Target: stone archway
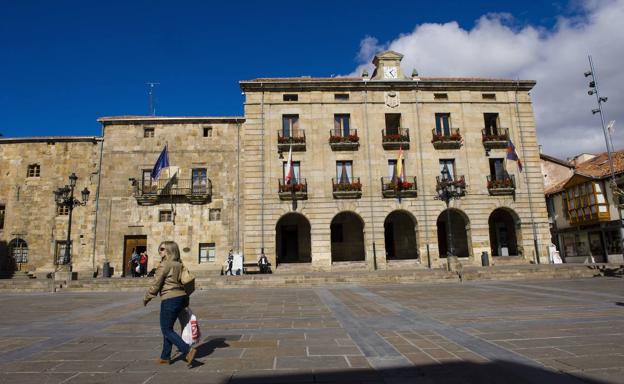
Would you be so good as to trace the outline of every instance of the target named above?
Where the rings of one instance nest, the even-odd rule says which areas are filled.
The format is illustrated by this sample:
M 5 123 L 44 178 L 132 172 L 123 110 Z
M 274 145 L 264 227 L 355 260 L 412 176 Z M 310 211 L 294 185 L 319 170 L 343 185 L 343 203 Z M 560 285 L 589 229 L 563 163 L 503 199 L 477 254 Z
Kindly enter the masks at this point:
M 384 233 L 386 257 L 387 260 L 394 260 L 417 259 L 418 255 L 417 236 L 416 237 L 417 223 L 413 215 L 405 211 L 399 210 L 390 213 L 386 218 L 384 222 Z
M 364 227 L 364 223 L 360 216 L 355 213 L 345 211 L 337 214 L 333 219 L 330 226 L 331 236 L 331 252 L 332 262 L 357 261 L 365 261 L 364 235 L 363 231 Z
M 450 214 L 451 230 L 454 253 L 454 256 L 461 257 L 469 257 L 471 253 L 470 241 L 470 232 L 469 221 L 467 217 L 462 211 L 453 208 L 449 208 Z M 444 258 L 446 257 L 449 250 L 447 221 L 449 214 L 446 209 L 438 216 L 437 223 L 438 244 L 439 252 L 439 257 Z
M 311 262 L 311 228 L 310 223 L 304 215 L 292 212 L 281 217 L 276 224 L 276 249 L 277 263 L 307 263 Z
M 514 256 L 519 255 L 518 248 L 518 234 L 520 227 L 520 221 L 518 216 L 513 210 L 505 208 L 496 208 L 490 215 L 488 222 L 491 251 L 492 256 Z

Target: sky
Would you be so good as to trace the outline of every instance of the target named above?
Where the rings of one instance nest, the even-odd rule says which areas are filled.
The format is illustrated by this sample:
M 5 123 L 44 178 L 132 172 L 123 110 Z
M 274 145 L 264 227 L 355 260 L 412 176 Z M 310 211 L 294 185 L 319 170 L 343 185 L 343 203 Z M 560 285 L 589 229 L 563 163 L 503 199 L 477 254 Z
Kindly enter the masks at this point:
M 416 67 L 422 76 L 481 76 L 537 80 L 537 84 L 532 93 L 539 141 L 546 153 L 563 159 L 581 152 L 600 152 L 606 150 L 599 115 L 591 115 L 597 100 L 587 95 L 588 54 L 592 55 L 601 95 L 609 98 L 603 105 L 606 121 L 615 120 L 614 147 L 624 149 L 624 73 L 620 68 L 624 59 L 624 33 L 620 25 L 624 17 L 624 0 L 508 1 L 463 0 L 413 1 L 230 1 L 226 2 L 138 0 L 126 1 L 0 0 L 0 133 L 7 137 L 76 135 L 82 137 L 102 134 L 97 117 L 149 114 L 147 82 L 156 82 L 156 114 L 168 116 L 242 116 L 243 100 L 238 81 L 262 77 L 358 75 L 378 51 L 392 49 L 405 55 L 402 65 L 406 74 Z

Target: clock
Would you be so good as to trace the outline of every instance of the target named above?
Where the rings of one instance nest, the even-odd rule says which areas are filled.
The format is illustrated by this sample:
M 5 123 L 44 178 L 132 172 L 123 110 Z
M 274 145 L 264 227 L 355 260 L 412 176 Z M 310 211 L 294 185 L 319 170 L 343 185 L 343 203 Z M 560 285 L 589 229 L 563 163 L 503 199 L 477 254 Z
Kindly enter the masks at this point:
M 391 66 L 385 66 L 384 69 L 384 78 L 389 79 L 396 79 L 398 76 L 398 72 L 397 67 Z

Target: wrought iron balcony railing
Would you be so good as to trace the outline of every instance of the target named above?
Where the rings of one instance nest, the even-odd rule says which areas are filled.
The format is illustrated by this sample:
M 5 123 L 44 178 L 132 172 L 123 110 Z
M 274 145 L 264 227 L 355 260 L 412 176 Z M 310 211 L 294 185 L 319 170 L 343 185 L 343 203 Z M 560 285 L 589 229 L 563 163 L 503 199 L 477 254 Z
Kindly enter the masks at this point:
M 302 178 L 286 183 L 284 179 L 278 179 L 278 195 L 281 200 L 293 200 L 293 198 L 297 200 L 306 200 L 307 198 L 308 189 L 307 182 L 305 178 Z
M 501 178 L 497 178 L 491 175 L 487 175 L 487 184 L 488 192 L 492 195 L 513 195 L 515 192 L 515 180 L 514 175 L 506 175 Z
M 466 186 L 465 177 L 462 175 L 452 179 L 448 180 L 444 180 L 441 176 L 436 176 L 436 191 L 446 188 L 450 186 L 457 190 L 461 192 L 459 196 L 465 196 Z
M 153 205 L 162 202 L 169 202 L 174 198 L 178 201 L 182 199 L 192 204 L 203 204 L 209 202 L 212 196 L 212 183 L 210 179 L 181 179 L 174 177 L 175 178 L 155 181 L 147 180 L 136 181 L 134 187 L 134 196 L 139 204 L 144 205 Z
M 382 193 L 383 197 L 388 198 L 416 197 L 417 197 L 417 184 L 415 176 L 406 176 L 404 181 L 391 177 L 382 177 L 381 180 Z
M 278 130 L 278 141 L 277 139 L 278 150 L 283 152 L 288 151 L 291 146 L 293 151 L 305 151 L 306 147 L 306 136 L 304 130 L 291 130 L 288 135 L 284 135 L 284 130 Z
M 460 133 L 459 128 L 452 128 L 447 135 L 443 132 L 439 132 L 435 129 L 432 130 L 432 143 L 435 149 L 457 149 L 461 147 L 463 139 Z
M 482 140 L 483 144 L 486 149 L 503 149 L 507 147 L 509 139 L 509 130 L 506 128 L 492 128 L 482 130 Z
M 359 147 L 359 137 L 356 129 L 350 129 L 347 133 L 339 129 L 330 130 L 329 143 L 332 150 L 357 150 Z
M 391 131 L 384 129 L 382 131 L 382 145 L 384 149 L 388 149 L 390 150 L 402 148 L 409 149 L 410 138 L 409 135 L 409 128 L 399 128 Z
M 341 182 L 333 178 L 332 179 L 332 185 L 333 197 L 337 199 L 360 198 L 362 194 L 362 185 L 358 176 L 357 178 L 353 178 L 347 182 Z

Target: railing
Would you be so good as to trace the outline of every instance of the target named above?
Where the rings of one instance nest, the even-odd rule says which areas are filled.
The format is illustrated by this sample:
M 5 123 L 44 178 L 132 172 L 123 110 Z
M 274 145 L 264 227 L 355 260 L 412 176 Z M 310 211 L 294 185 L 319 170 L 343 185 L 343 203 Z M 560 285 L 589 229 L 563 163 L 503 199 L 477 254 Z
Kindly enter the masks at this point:
M 407 176 L 403 182 L 397 178 L 393 177 L 382 177 L 381 180 L 382 195 L 387 198 L 398 197 L 417 197 L 417 184 L 415 176 Z
M 330 130 L 329 143 L 332 150 L 353 150 L 359 148 L 359 137 L 357 133 L 357 129 L 350 129 L 345 136 L 345 131 L 339 129 Z
M 448 180 L 443 180 L 441 176 L 436 176 L 436 192 L 449 186 L 455 187 L 457 190 L 461 190 L 461 196 L 465 195 L 466 187 L 465 177 L 462 175 L 454 179 Z
M 509 130 L 506 128 L 496 128 L 492 127 L 489 129 L 482 129 L 482 141 L 485 148 L 489 149 L 493 149 L 498 148 L 503 149 L 507 147 L 509 139 Z
M 439 132 L 435 129 L 432 130 L 432 143 L 436 149 L 456 149 L 460 148 L 463 140 L 459 128 L 451 128 L 448 134 L 442 133 L 444 132 Z
M 278 130 L 278 140 L 277 142 L 278 146 L 278 150 L 283 151 L 288 151 L 292 147 L 293 151 L 304 151 L 306 147 L 306 136 L 304 130 L 291 130 L 289 136 L 284 136 L 283 130 Z
M 362 185 L 358 176 L 357 178 L 353 178 L 348 182 L 344 182 L 336 181 L 336 179 L 332 178 L 332 189 L 334 198 L 360 198 L 362 194 Z
M 297 200 L 302 200 L 307 199 L 307 182 L 305 178 L 301 179 L 301 178 L 294 181 L 295 182 L 289 181 L 287 184 L 284 179 L 278 179 L 278 194 L 281 200 L 293 200 L 293 198 Z
M 488 190 L 491 195 L 510 195 L 515 193 L 515 180 L 514 175 L 505 175 L 501 178 L 497 178 L 491 175 L 487 175 L 487 186 Z
M 382 145 L 384 149 L 398 149 L 399 147 L 409 149 L 410 138 L 409 135 L 409 128 L 397 128 L 396 131 L 391 133 L 386 131 L 385 129 L 382 129 Z
M 210 179 L 180 179 L 175 177 L 173 178 L 154 181 L 148 180 L 137 181 L 135 185 L 134 196 L 139 204 L 146 205 L 152 205 L 161 201 L 168 202 L 174 197 L 178 199 L 183 198 L 193 204 L 202 204 L 208 202 L 212 195 L 212 183 Z

